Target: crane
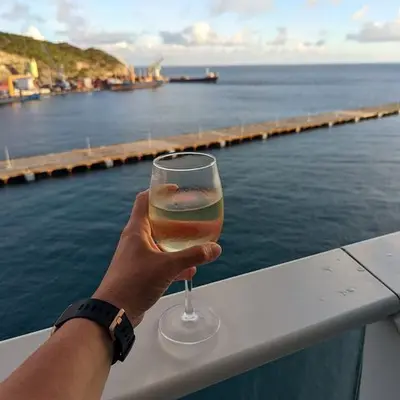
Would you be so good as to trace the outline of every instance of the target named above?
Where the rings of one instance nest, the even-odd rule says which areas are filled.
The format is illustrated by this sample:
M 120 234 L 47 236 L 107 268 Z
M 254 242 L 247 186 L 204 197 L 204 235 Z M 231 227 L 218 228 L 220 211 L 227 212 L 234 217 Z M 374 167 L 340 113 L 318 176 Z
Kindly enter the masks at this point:
M 160 58 L 150 65 L 149 66 L 147 70 L 149 76 L 153 76 L 158 77 L 161 69 L 161 64 L 164 59 L 165 58 L 161 57 Z

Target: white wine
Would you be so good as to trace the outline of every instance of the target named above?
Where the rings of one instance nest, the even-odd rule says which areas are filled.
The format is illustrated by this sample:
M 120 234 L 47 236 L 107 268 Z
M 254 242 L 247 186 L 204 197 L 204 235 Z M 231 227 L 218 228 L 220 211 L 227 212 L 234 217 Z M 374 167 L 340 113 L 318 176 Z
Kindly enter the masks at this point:
M 150 201 L 149 214 L 153 235 L 156 242 L 161 249 L 168 252 L 178 251 L 193 246 L 205 243 L 211 241 L 217 241 L 221 232 L 223 221 L 223 199 L 220 192 L 205 192 L 193 190 L 194 191 L 175 191 L 162 196 L 157 196 Z

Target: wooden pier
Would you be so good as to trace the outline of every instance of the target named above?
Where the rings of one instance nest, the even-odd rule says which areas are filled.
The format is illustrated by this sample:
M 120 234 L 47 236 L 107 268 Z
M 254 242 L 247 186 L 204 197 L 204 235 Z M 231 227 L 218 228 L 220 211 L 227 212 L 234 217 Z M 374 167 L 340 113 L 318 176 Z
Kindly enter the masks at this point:
M 233 127 L 152 139 L 92 148 L 78 149 L 65 152 L 0 161 L 0 185 L 28 182 L 50 177 L 57 177 L 94 170 L 105 169 L 124 164 L 135 163 L 144 160 L 150 160 L 161 154 L 178 151 L 187 151 L 204 150 L 212 148 L 221 148 L 254 140 L 264 140 L 274 136 L 293 133 L 297 133 L 325 127 L 330 128 L 336 125 L 355 123 L 365 120 L 382 118 L 387 116 L 400 114 L 400 103 L 392 103 L 379 106 L 337 111 L 305 116 L 293 117 L 279 120 Z

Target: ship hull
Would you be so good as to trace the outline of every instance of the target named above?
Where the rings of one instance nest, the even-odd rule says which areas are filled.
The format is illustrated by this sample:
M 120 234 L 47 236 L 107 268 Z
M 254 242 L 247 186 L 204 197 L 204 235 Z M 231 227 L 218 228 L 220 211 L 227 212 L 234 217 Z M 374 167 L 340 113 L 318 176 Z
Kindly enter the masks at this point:
M 185 77 L 179 78 L 170 78 L 169 82 L 172 83 L 217 83 L 218 79 L 218 75 L 214 77 L 194 78 L 183 78 Z
M 154 81 L 150 82 L 138 82 L 126 84 L 111 84 L 108 88 L 112 91 L 131 91 L 141 89 L 151 89 L 159 87 L 163 84 L 162 82 Z

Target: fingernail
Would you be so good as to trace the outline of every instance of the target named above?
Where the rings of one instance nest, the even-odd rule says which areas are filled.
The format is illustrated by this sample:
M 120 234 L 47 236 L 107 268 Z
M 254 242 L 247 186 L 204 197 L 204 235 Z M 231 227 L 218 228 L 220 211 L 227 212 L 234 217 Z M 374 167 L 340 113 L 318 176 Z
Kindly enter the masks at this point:
M 219 257 L 222 252 L 222 248 L 216 243 L 211 242 L 206 244 L 206 249 L 207 259 L 211 261 L 214 260 Z

